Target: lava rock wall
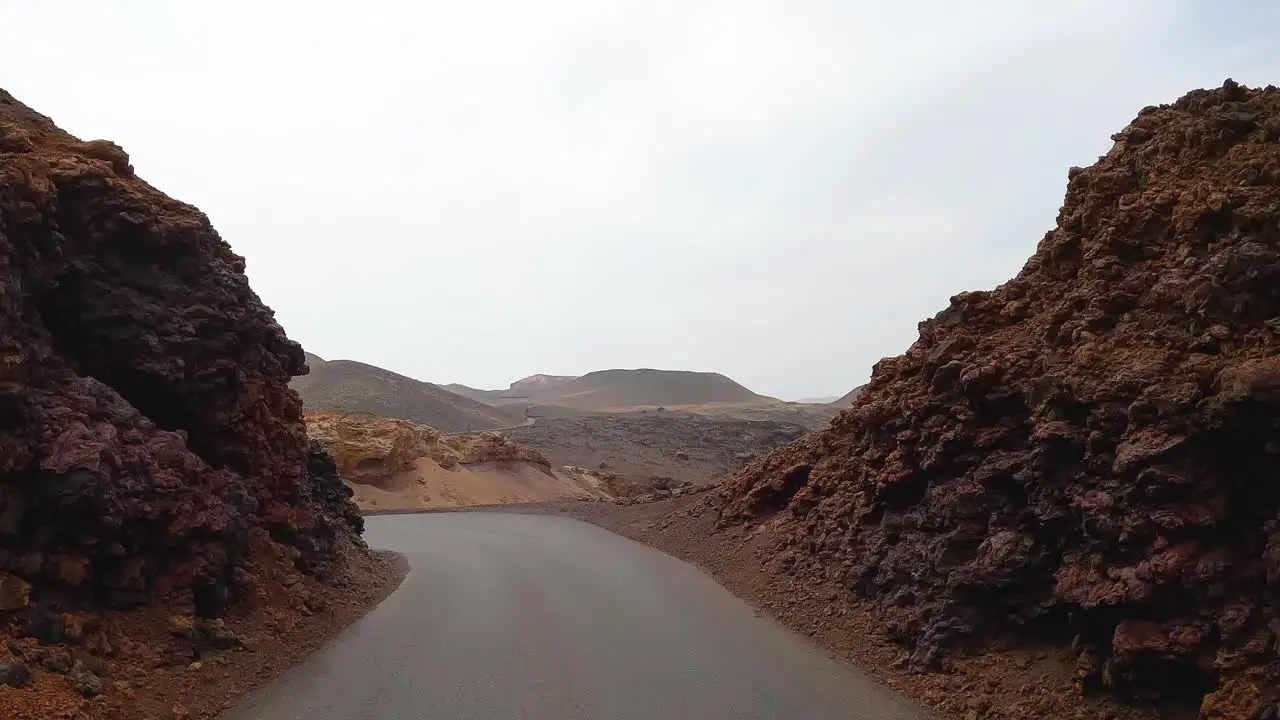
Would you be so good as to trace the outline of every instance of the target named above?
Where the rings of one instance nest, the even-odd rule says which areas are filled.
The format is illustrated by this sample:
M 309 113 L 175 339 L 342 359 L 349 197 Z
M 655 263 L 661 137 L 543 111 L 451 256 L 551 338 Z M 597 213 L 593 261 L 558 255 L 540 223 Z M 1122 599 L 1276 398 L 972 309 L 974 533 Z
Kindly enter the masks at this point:
M 943 312 L 919 326 L 919 340 L 902 356 L 881 360 L 856 404 L 824 429 L 753 464 L 723 484 L 721 522 L 766 521 L 779 538 L 778 564 L 787 572 L 835 572 L 855 594 L 877 600 L 916 668 L 936 667 L 947 653 L 1016 634 L 1066 638 L 1078 654 L 1077 673 L 1083 685 L 1141 698 L 1190 692 L 1253 697 L 1276 684 L 1280 627 L 1280 89 L 1251 90 L 1228 81 L 1221 89 L 1194 91 L 1171 105 L 1145 108 L 1092 168 L 1072 168 L 1057 226 L 1045 236 L 1018 276 L 992 291 L 960 293 Z
M 199 613 L 219 613 L 245 564 L 248 530 L 259 525 L 299 550 L 299 564 L 323 572 L 339 535 L 355 537 L 357 515 L 346 494 L 338 499 L 325 478 L 312 479 L 300 401 L 288 387 L 289 377 L 306 372 L 303 354 L 248 285 L 244 264 L 197 209 L 167 197 L 134 176 L 127 154 L 109 141 L 81 142 L 0 90 L 0 572 L 26 579 L 40 593 L 63 593 L 111 606 L 125 606 L 191 589 Z

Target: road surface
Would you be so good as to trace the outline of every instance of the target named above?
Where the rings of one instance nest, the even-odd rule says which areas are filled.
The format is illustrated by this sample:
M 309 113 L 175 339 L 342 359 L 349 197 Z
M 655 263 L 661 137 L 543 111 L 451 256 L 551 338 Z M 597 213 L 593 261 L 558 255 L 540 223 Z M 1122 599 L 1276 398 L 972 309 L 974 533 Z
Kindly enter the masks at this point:
M 366 535 L 371 545 L 403 552 L 412 564 L 410 574 L 396 592 L 327 647 L 247 699 L 226 716 L 231 720 L 800 720 L 921 720 L 931 716 L 754 612 L 695 567 L 594 526 L 556 515 L 469 512 L 369 517 Z

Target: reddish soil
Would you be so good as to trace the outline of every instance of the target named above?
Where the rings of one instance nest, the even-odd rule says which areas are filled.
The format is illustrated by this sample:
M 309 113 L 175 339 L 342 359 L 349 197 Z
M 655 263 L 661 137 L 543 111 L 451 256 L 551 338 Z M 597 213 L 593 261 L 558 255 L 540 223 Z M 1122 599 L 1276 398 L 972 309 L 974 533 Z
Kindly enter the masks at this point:
M 77 613 L 85 629 L 81 638 L 48 644 L 13 637 L 0 651 L 0 663 L 23 659 L 35 671 L 29 685 L 20 689 L 0 685 L 0 702 L 5 720 L 49 720 L 67 718 L 114 720 L 212 718 L 235 704 L 239 697 L 269 682 L 330 640 L 395 590 L 409 568 L 402 558 L 394 554 L 374 553 L 359 545 L 343 546 L 337 563 L 341 570 L 325 583 L 296 571 L 288 554 L 275 557 L 262 570 L 254 604 L 242 606 L 210 625 L 193 616 L 188 603 L 176 602 L 128 612 Z M 102 694 L 87 700 L 73 686 L 73 674 L 43 667 L 39 659 L 50 654 L 66 658 L 71 665 L 78 659 L 101 679 Z M 278 546 L 260 548 L 262 557 L 278 551 Z M 256 543 L 272 544 L 262 537 Z

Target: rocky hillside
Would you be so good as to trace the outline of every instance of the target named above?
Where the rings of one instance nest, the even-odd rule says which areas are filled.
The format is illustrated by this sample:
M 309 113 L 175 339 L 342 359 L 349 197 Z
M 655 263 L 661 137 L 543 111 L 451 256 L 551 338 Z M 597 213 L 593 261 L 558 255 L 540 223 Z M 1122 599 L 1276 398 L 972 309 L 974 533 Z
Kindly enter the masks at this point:
M 1072 170 L 1057 226 L 1045 236 L 1018 276 L 992 291 L 960 293 L 939 315 L 921 324 L 919 338 L 903 356 L 882 360 L 855 405 L 825 429 L 754 464 L 724 484 L 722 521 L 764 523 L 777 540 L 776 564 L 788 572 L 835 574 L 849 590 L 877 604 L 893 636 L 909 650 L 902 662 L 934 669 L 948 656 L 997 643 L 1055 642 L 1070 650 L 1082 688 L 1130 699 L 1182 700 L 1206 717 L 1280 717 L 1280 624 L 1280 157 L 1280 89 L 1250 90 L 1229 81 L 1220 89 L 1192 92 L 1171 105 L 1144 109 L 1096 165 Z
M 339 475 L 353 489 L 357 503 L 367 511 L 528 502 L 569 499 L 588 499 L 596 495 L 580 484 L 554 473 L 548 460 L 539 451 L 510 442 L 500 433 L 463 436 L 446 434 L 429 427 L 403 420 L 329 410 L 310 411 L 305 415 L 309 433 L 332 455 Z
M 757 394 L 719 373 L 641 369 L 616 369 L 593 372 L 573 379 L 541 385 L 541 390 L 534 391 L 530 387 L 531 399 L 540 404 L 572 407 L 587 410 L 613 410 L 630 408 L 721 403 L 753 403 L 777 401 Z
M 714 404 L 739 404 L 782 403 L 776 399 L 758 395 L 723 375 L 716 373 L 646 369 L 615 369 L 592 372 L 582 376 L 534 375 L 512 382 L 507 390 L 481 390 L 457 384 L 443 386 L 449 390 L 473 399 L 494 404 L 531 404 L 572 408 L 584 411 L 615 411 L 643 407 Z
M 110 691 L 97 676 L 102 663 L 126 663 L 138 657 L 121 644 L 116 654 L 93 622 L 67 631 L 68 618 L 98 617 L 91 613 L 157 606 L 204 621 L 270 596 L 270 578 L 286 572 L 327 579 L 344 570 L 341 564 L 372 561 L 359 538 L 363 520 L 336 477 L 315 471 L 323 453 L 309 446 L 298 397 L 287 388 L 290 376 L 304 371 L 303 351 L 290 340 L 246 282 L 245 265 L 196 208 L 171 199 L 136 177 L 127 153 L 108 141 L 81 142 L 0 90 L 0 304 L 0 597 L 0 632 L 15 639 L 1 648 L 5 717 L 54 717 L 50 705 L 62 692 L 90 696 Z M 78 639 L 90 644 L 77 651 L 95 662 L 76 663 L 67 682 L 25 662 L 44 647 Z
M 292 387 L 299 393 L 307 410 L 331 409 L 404 419 L 449 432 L 466 432 L 517 425 L 524 420 L 523 412 L 513 408 L 498 408 L 448 391 L 431 383 L 420 381 L 374 366 L 350 360 L 322 360 L 318 356 L 308 355 L 309 374 L 293 379 Z
M 497 403 L 509 402 L 518 404 L 522 401 L 528 401 L 578 377 L 541 374 L 536 374 L 513 382 L 504 390 L 483 390 L 456 383 L 452 383 L 440 386 L 449 391 L 482 402 Z

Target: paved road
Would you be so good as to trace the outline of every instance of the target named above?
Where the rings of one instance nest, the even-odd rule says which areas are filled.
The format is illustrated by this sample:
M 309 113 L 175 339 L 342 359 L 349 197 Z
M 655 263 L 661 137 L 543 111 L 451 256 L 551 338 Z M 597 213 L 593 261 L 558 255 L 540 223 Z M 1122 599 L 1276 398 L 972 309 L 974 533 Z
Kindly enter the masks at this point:
M 469 512 L 369 517 L 367 536 L 373 546 L 394 549 L 408 556 L 412 570 L 400 589 L 333 643 L 229 712 L 230 720 L 811 720 L 827 719 L 920 720 L 930 716 L 760 616 L 693 566 L 591 525 L 557 516 Z
M 524 421 L 518 425 L 496 428 L 487 428 L 478 430 L 456 431 L 449 433 L 455 435 L 480 435 L 491 432 L 501 432 L 531 426 L 536 423 L 536 418 L 532 417 L 526 417 Z

